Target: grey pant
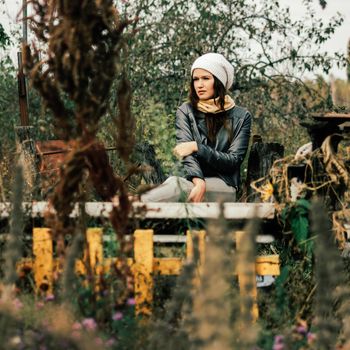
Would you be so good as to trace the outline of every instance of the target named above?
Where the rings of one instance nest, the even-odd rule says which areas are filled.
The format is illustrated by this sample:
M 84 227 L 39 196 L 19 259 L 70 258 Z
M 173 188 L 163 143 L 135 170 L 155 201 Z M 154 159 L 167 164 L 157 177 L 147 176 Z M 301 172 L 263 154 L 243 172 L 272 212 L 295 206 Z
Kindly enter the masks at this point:
M 194 185 L 192 182 L 181 177 L 171 176 L 163 183 L 157 187 L 147 192 L 141 196 L 141 202 L 177 202 L 181 201 L 185 202 Z M 230 202 L 234 202 L 236 199 L 236 188 L 227 185 L 222 179 L 215 177 L 209 177 L 205 178 L 206 186 L 206 191 L 204 201 L 209 202 L 219 201 Z

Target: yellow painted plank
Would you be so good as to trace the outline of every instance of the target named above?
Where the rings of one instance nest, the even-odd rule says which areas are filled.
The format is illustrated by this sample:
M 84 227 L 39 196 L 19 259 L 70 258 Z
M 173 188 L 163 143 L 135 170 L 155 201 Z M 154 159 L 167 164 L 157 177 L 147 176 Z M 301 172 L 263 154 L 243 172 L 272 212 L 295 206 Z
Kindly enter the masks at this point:
M 135 262 L 134 266 L 135 298 L 136 305 L 135 310 L 137 314 L 150 315 L 152 311 L 153 293 L 153 279 L 152 275 L 153 267 L 153 230 L 135 230 L 134 235 L 134 258 Z
M 183 259 L 179 258 L 154 258 L 153 265 L 153 272 L 158 273 L 162 275 L 178 275 L 180 274 L 183 262 Z
M 86 275 L 87 271 L 86 270 L 86 266 L 84 262 L 80 259 L 78 259 L 77 261 L 76 259 L 75 266 L 75 273 L 77 273 L 79 275 Z
M 154 258 L 153 267 L 153 271 L 162 275 L 179 275 L 184 261 L 180 258 Z M 261 256 L 256 258 L 256 273 L 259 275 L 273 275 L 275 276 L 280 274 L 280 265 L 276 262 L 274 256 L 272 256 L 272 262 L 264 256 Z M 17 265 L 17 273 L 27 270 L 32 270 L 34 262 L 32 258 L 22 258 Z M 103 273 L 109 273 L 112 265 L 116 264 L 121 267 L 121 260 L 114 258 L 105 258 L 103 266 Z M 77 260 L 75 266 L 75 273 L 82 275 L 86 275 L 86 270 L 85 263 L 81 260 Z M 127 258 L 127 263 L 131 268 L 134 264 L 134 260 L 131 258 Z M 58 261 L 54 258 L 53 266 L 54 270 L 58 269 Z M 237 275 L 237 271 L 233 273 Z
M 188 260 L 188 261 L 192 261 L 193 259 L 194 250 L 192 234 L 190 230 L 188 230 L 186 234 L 186 256 Z
M 259 313 L 257 302 L 256 272 L 255 262 L 249 263 L 238 258 L 237 264 L 238 280 L 239 284 L 240 294 L 242 298 L 246 297 L 247 291 L 248 290 L 250 295 L 249 296 L 252 300 L 252 307 L 250 311 L 253 322 L 254 322 L 258 319 Z M 237 254 L 239 254 L 242 249 L 245 232 L 243 231 L 236 231 L 235 233 Z M 244 303 L 241 303 L 241 309 L 242 313 L 245 313 L 244 307 Z
M 102 228 L 88 228 L 86 231 L 86 236 L 88 247 L 88 251 L 89 263 L 92 271 L 95 273 L 97 272 L 96 269 L 98 265 L 103 265 L 103 245 L 102 241 L 103 237 L 103 232 Z
M 260 256 L 256 257 L 256 261 L 255 265 L 256 269 L 256 274 L 261 275 L 272 275 L 276 276 L 280 274 L 280 262 L 279 255 L 267 255 L 265 256 Z
M 53 247 L 52 236 L 49 228 L 33 228 L 33 249 L 34 261 L 33 268 L 35 284 L 37 292 L 44 292 L 48 294 L 52 294 L 53 278 Z
M 103 272 L 105 273 L 109 273 L 111 269 L 112 266 L 115 266 L 119 271 L 124 264 L 123 260 L 120 258 L 106 258 L 104 259 Z M 132 258 L 126 258 L 127 262 L 127 265 L 132 268 L 133 268 L 134 263 L 134 259 Z
M 198 242 L 199 260 L 197 266 L 196 272 L 193 279 L 193 286 L 197 289 L 200 285 L 201 277 L 203 273 L 203 271 L 205 260 L 205 246 L 206 232 L 205 230 L 193 231 L 188 230 L 186 234 L 187 248 L 186 253 L 188 261 L 192 261 L 193 260 L 194 250 L 193 238 L 198 236 Z
M 197 231 L 196 230 L 192 231 L 188 230 L 186 234 L 186 255 L 188 260 L 192 260 L 193 258 L 194 249 L 193 242 L 193 237 L 194 235 L 198 236 L 198 247 L 200 258 L 200 262 L 202 266 L 204 264 L 205 256 L 205 242 L 206 232 L 205 230 L 201 230 Z

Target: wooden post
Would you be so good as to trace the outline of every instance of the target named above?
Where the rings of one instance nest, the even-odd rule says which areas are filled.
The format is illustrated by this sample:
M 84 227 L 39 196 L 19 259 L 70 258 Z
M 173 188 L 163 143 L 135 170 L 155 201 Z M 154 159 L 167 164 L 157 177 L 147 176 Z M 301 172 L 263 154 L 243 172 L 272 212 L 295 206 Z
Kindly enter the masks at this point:
M 187 232 L 186 241 L 186 252 L 187 258 L 189 261 L 193 260 L 194 250 L 193 240 L 193 236 L 197 236 L 198 238 L 199 261 L 197 267 L 197 272 L 193 281 L 193 285 L 197 288 L 200 284 L 200 279 L 202 275 L 205 259 L 205 245 L 206 231 L 204 230 L 196 231 L 192 231 L 188 230 Z
M 94 285 L 95 291 L 99 291 L 100 287 L 99 280 L 99 275 L 103 273 L 103 245 L 102 241 L 103 237 L 103 232 L 102 228 L 88 228 L 86 231 L 87 250 L 86 255 L 86 262 L 89 264 L 91 273 L 93 274 Z
M 88 252 L 89 264 L 93 273 L 97 274 L 99 273 L 101 269 L 100 268 L 103 264 L 103 245 L 102 240 L 103 236 L 103 232 L 102 228 L 88 228 L 86 232 L 86 236 L 88 247 Z
M 135 289 L 135 298 L 136 306 L 135 308 L 136 314 L 150 315 L 152 311 L 153 293 L 153 278 L 152 274 L 153 268 L 153 230 L 135 230 L 134 235 L 134 257 L 135 263 L 134 267 Z
M 44 292 L 47 294 L 53 294 L 53 246 L 52 237 L 50 229 L 46 228 L 33 228 L 33 244 L 34 266 L 34 277 L 36 288 L 36 293 Z
M 251 316 L 254 323 L 258 319 L 259 313 L 257 302 L 256 272 L 256 266 L 255 262 L 249 263 L 242 261 L 238 258 L 237 265 L 238 280 L 241 298 L 247 298 L 247 293 L 251 294 L 249 296 L 252 301 Z M 242 243 L 243 239 L 245 239 L 245 231 L 235 231 L 236 247 L 238 255 L 242 249 L 243 244 Z M 246 313 L 244 303 L 241 303 L 241 310 L 242 314 Z
M 254 181 L 264 177 L 268 174 L 275 160 L 283 158 L 284 154 L 284 146 L 278 143 L 263 143 L 261 137 L 256 137 L 259 135 L 254 135 L 253 140 L 249 155 L 248 162 L 247 176 L 245 184 L 246 194 L 247 200 L 250 202 L 260 202 L 260 195 L 254 192 L 250 185 Z

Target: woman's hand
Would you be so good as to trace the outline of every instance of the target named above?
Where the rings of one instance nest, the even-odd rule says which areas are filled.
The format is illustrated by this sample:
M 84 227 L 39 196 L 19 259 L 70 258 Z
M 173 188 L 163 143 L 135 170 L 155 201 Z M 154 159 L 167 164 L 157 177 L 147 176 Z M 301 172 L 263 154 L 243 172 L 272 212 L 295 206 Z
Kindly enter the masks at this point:
M 199 150 L 196 142 L 194 141 L 189 141 L 191 142 L 186 142 L 180 143 L 174 148 L 173 152 L 176 157 L 180 159 L 181 159 Z
M 187 199 L 190 202 L 195 202 L 193 203 L 202 202 L 206 191 L 206 185 L 204 180 L 200 178 L 193 178 L 192 181 L 194 185 L 194 186 L 189 195 Z

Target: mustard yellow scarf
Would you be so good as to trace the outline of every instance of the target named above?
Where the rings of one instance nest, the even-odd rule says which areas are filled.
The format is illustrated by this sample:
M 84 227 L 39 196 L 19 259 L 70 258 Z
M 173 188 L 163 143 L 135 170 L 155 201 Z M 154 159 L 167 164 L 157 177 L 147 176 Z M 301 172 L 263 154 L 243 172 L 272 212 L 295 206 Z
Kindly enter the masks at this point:
M 232 98 L 228 95 L 225 95 L 225 100 L 224 107 L 223 111 L 219 105 L 219 99 L 218 97 L 214 99 L 204 100 L 200 100 L 197 105 L 197 109 L 202 112 L 207 113 L 215 114 L 232 109 L 235 105 L 235 103 Z

